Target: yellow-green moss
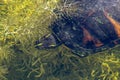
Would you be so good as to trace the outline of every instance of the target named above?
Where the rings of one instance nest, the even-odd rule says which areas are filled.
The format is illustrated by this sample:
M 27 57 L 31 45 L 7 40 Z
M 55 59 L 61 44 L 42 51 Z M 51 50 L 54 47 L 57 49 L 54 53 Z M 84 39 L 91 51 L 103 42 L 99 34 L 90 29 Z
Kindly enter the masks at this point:
M 44 35 L 50 32 L 48 27 L 51 23 L 56 17 L 56 16 L 53 12 L 53 10 L 57 7 L 59 7 L 58 4 L 60 0 L 1 0 L 0 3 L 0 80 L 68 80 L 116 80 L 120 80 L 120 63 L 119 46 L 111 50 L 102 52 L 97 54 L 91 55 L 88 57 L 84 58 L 80 58 L 74 55 L 68 50 L 63 46 L 63 45 L 57 48 L 49 50 L 38 50 L 34 48 L 34 42 Z

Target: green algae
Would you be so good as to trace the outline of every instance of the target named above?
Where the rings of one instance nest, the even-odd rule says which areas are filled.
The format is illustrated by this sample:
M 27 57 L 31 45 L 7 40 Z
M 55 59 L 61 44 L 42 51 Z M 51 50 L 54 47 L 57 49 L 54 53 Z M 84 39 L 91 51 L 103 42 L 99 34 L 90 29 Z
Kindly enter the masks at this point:
M 0 1 L 0 80 L 68 80 L 116 80 L 120 80 L 120 72 L 119 74 L 120 68 L 120 59 L 119 50 L 120 46 L 115 47 L 114 49 L 102 52 L 97 54 L 91 55 L 88 57 L 84 58 L 80 58 L 74 55 L 66 48 L 63 45 L 57 48 L 49 50 L 38 50 L 34 48 L 34 42 L 44 35 L 50 32 L 48 27 L 51 23 L 56 17 L 56 16 L 53 11 L 56 7 L 59 7 L 59 1 L 57 0 L 2 0 L 4 1 Z

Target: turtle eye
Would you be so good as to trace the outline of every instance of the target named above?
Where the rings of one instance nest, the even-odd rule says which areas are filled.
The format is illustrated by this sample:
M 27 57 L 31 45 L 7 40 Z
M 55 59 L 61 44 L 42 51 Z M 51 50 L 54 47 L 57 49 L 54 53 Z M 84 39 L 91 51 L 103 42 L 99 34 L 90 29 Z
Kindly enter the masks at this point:
M 72 50 L 72 53 L 80 57 L 81 58 L 87 57 L 89 54 L 86 52 L 82 51 Z

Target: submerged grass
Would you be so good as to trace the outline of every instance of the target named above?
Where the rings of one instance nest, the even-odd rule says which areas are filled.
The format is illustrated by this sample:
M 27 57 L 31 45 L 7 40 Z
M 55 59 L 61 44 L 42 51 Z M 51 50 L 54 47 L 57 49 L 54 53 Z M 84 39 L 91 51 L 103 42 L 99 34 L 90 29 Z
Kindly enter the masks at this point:
M 34 48 L 34 42 L 44 35 L 50 32 L 48 26 L 56 17 L 54 13 L 53 14 L 53 9 L 58 6 L 59 1 L 57 0 L 1 0 L 0 3 L 0 80 L 68 80 L 116 80 L 120 80 L 120 63 L 119 46 L 111 50 L 102 52 L 97 54 L 95 54 L 85 58 L 80 58 L 74 55 L 68 50 L 63 47 L 65 46 L 61 46 L 57 48 L 50 50 L 38 50 Z

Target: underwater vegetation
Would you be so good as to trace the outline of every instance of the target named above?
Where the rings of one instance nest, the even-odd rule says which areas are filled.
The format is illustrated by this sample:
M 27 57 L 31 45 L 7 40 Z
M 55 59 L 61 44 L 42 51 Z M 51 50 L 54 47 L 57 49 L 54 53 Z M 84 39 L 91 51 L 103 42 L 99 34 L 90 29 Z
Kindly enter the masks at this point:
M 62 11 L 67 10 L 68 14 L 73 15 L 75 10 L 77 6 L 71 7 L 69 8 L 70 5 L 75 4 L 74 2 L 75 0 L 1 0 L 0 3 L 0 80 L 68 80 L 116 80 L 120 80 L 120 53 L 119 49 L 120 47 L 119 45 L 109 50 L 94 54 L 84 58 L 80 58 L 77 56 L 73 54 L 63 45 L 58 47 L 54 49 L 46 50 L 39 50 L 35 48 L 34 43 L 37 40 L 47 33 L 51 33 L 48 27 L 51 23 L 53 21 L 59 17 L 54 13 L 56 12 L 57 13 L 55 10 L 56 8 L 62 10 Z M 67 6 L 66 7 L 67 1 L 69 5 Z M 58 15 L 62 13 L 58 12 Z

